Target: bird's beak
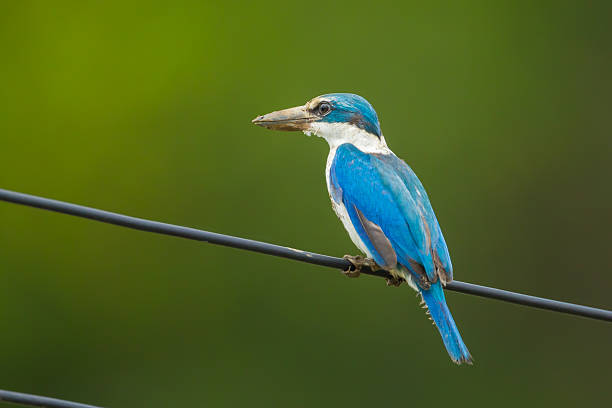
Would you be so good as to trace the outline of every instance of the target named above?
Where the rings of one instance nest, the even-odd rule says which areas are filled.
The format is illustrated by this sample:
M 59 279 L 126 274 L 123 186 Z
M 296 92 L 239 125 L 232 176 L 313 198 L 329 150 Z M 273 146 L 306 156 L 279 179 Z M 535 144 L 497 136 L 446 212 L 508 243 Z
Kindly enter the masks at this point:
M 289 131 L 302 131 L 310 129 L 310 123 L 314 121 L 317 117 L 309 112 L 305 105 L 291 108 L 269 113 L 265 115 L 259 116 L 252 120 L 252 123 L 269 129 Z

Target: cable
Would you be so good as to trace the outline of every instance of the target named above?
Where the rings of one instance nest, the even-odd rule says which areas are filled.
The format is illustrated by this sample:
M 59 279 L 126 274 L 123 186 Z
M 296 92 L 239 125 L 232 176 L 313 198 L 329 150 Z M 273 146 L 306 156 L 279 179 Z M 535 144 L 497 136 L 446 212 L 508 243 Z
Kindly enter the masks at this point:
M 46 397 L 39 396 L 28 394 L 9 391 L 4 390 L 0 390 L 0 402 L 8 402 L 27 406 L 36 407 L 59 408 L 100 408 L 100 407 L 91 405 L 78 403 L 69 401 Z
M 69 203 L 21 193 L 0 189 L 0 200 L 85 218 L 134 229 L 200 241 L 287 258 L 298 261 L 344 270 L 348 270 L 353 266 L 345 259 L 295 249 L 263 242 L 154 221 L 124 215 Z M 495 299 L 522 305 L 606 321 L 612 321 L 612 311 L 595 308 L 517 293 L 454 280 L 446 285 L 445 289 L 457 292 Z M 385 278 L 391 277 L 387 271 L 374 271 L 367 269 L 361 269 L 362 273 Z

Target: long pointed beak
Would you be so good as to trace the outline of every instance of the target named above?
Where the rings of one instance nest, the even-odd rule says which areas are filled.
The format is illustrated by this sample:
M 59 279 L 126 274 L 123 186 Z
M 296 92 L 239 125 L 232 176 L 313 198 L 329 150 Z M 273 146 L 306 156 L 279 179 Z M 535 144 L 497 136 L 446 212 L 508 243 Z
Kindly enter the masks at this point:
M 305 106 L 300 106 L 269 113 L 265 115 L 259 116 L 252 120 L 252 123 L 269 129 L 289 131 L 301 131 L 308 130 L 310 126 L 310 123 L 317 119 L 317 117 L 308 111 Z

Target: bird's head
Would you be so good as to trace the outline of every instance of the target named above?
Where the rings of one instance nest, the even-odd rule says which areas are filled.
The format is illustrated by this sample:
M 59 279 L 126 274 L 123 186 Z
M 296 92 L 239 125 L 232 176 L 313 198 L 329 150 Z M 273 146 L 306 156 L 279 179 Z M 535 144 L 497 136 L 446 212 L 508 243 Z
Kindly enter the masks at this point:
M 376 112 L 367 100 L 360 96 L 348 93 L 333 93 L 319 96 L 311 100 L 304 105 L 282 110 L 259 116 L 251 121 L 255 124 L 269 129 L 291 131 L 302 131 L 308 135 L 314 134 L 324 138 L 333 146 L 345 143 L 352 143 L 359 147 L 364 147 L 368 150 L 377 150 L 376 147 L 386 147 Z

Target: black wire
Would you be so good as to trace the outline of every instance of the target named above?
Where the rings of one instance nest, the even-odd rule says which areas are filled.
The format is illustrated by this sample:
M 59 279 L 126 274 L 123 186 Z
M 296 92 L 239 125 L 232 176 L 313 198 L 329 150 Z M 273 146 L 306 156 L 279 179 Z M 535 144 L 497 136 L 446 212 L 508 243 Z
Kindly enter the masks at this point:
M 0 200 L 58 212 L 130 228 L 206 242 L 272 255 L 348 271 L 352 266 L 348 261 L 344 259 L 262 242 L 170 224 L 147 220 L 46 198 L 0 189 Z M 454 280 L 446 285 L 447 290 L 485 297 L 522 305 L 601 320 L 612 321 L 612 311 L 605 310 L 522 294 Z M 391 278 L 387 271 L 372 271 L 365 268 L 361 273 L 387 278 Z
M 28 394 L 9 391 L 4 390 L 0 390 L 0 402 L 8 402 L 28 406 L 54 408 L 100 408 L 100 407 L 91 405 L 78 403 L 69 401 L 46 397 L 39 396 Z
M 0 200 L 58 212 L 130 228 L 206 242 L 278 256 L 309 263 L 345 270 L 351 269 L 351 264 L 344 259 L 295 249 L 267 243 L 236 237 L 180 226 L 137 218 L 83 206 L 11 191 L 0 189 Z M 454 281 L 446 285 L 447 290 L 480 296 L 533 307 L 608 321 L 612 321 L 612 311 L 600 309 L 542 298 L 517 293 L 459 281 Z M 9 402 L 28 406 L 54 408 L 101 408 L 96 406 L 4 390 L 0 390 L 0 402 Z M 363 273 L 387 278 L 391 277 L 384 271 L 361 270 Z

